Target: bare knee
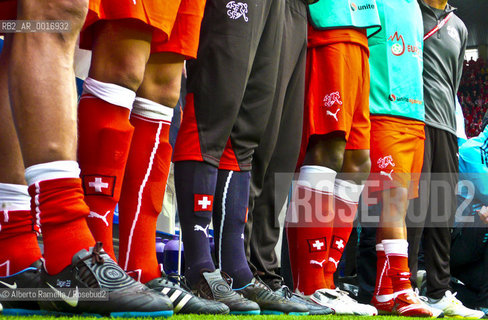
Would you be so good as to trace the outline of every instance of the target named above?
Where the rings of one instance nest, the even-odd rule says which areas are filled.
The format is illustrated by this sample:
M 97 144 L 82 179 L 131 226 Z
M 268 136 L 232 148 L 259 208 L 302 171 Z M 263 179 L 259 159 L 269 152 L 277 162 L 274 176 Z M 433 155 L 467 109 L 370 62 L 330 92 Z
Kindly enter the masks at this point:
M 149 79 L 145 78 L 142 84 L 137 93 L 137 97 L 138 96 L 145 98 L 158 103 L 172 108 L 175 107 L 178 102 L 180 96 L 181 82 L 181 75 L 174 79 Z
M 405 205 L 408 201 L 408 191 L 407 189 L 402 187 L 397 187 L 399 188 L 394 188 L 387 190 L 383 192 L 383 197 L 388 196 L 391 201 L 395 203 L 400 204 L 400 203 Z
M 178 54 L 172 53 L 156 53 L 151 55 L 147 64 L 143 82 L 137 93 L 138 96 L 151 100 L 163 105 L 170 107 L 175 107 L 180 97 L 181 81 L 182 73 L 183 69 L 184 57 Z
M 340 135 L 317 135 L 310 138 L 309 144 L 304 161 L 304 165 L 317 165 L 327 167 L 337 172 L 340 172 L 343 166 L 344 160 L 344 153 L 346 141 L 343 136 L 339 134 Z
M 89 75 L 90 77 L 102 82 L 111 83 L 119 85 L 135 91 L 140 87 L 143 81 L 145 69 L 150 55 L 150 50 L 152 35 L 152 30 L 142 23 L 137 21 L 116 20 L 99 22 L 92 27 L 94 36 L 92 46 L 92 57 Z
M 325 153 L 321 152 L 322 156 L 319 164 L 322 164 L 332 169 L 337 172 L 341 171 L 341 168 L 343 164 L 344 160 L 344 154 L 343 150 L 336 148 L 332 148 L 327 152 Z
M 77 36 L 85 20 L 88 8 L 88 0 L 61 0 L 39 1 L 23 0 L 19 2 L 19 9 L 18 18 L 28 20 L 61 20 L 67 22 L 69 28 L 60 33 L 63 35 L 73 35 Z
M 367 179 L 369 175 L 371 167 L 370 155 L 369 150 L 346 150 L 344 157 L 344 161 L 342 169 L 342 172 L 346 173 L 350 173 L 354 175 L 352 179 L 358 182 L 363 181 Z
M 132 57 L 122 54 L 112 58 L 110 62 L 107 61 L 108 57 L 93 56 L 89 74 L 90 77 L 102 82 L 115 84 L 129 89 L 136 92 L 142 83 L 144 75 L 144 61 L 135 57 Z

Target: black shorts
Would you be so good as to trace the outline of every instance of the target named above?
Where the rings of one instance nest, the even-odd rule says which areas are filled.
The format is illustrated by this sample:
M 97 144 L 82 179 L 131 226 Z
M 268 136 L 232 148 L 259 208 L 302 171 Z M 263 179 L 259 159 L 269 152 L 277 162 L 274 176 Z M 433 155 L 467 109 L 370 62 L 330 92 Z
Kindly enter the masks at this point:
M 284 0 L 254 0 L 252 6 L 240 1 L 218 0 L 207 0 L 200 37 L 200 43 L 196 60 L 187 61 L 187 91 L 186 104 L 182 123 L 178 135 L 172 161 L 185 161 L 190 160 L 203 161 L 226 170 L 239 170 L 246 171 L 251 169 L 252 154 L 259 143 L 269 118 L 276 85 L 283 27 L 284 11 Z

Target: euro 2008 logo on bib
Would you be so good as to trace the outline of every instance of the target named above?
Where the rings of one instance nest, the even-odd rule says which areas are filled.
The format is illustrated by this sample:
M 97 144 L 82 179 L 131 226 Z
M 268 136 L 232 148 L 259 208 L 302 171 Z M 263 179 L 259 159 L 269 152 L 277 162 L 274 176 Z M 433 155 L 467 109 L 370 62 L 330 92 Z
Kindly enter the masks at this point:
M 388 41 L 390 41 L 394 42 L 391 47 L 392 54 L 396 56 L 400 56 L 404 54 L 405 50 L 405 42 L 403 36 L 397 32 L 396 31 L 393 35 L 388 38 Z

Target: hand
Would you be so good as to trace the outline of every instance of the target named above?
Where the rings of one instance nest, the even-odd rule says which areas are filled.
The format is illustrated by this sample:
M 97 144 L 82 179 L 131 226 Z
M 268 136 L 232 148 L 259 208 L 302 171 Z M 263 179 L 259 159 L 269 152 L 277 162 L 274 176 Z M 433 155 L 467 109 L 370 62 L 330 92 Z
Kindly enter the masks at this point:
M 485 224 L 488 224 L 488 208 L 487 206 L 483 206 L 480 210 L 477 210 L 478 215 L 480 216 L 480 220 Z

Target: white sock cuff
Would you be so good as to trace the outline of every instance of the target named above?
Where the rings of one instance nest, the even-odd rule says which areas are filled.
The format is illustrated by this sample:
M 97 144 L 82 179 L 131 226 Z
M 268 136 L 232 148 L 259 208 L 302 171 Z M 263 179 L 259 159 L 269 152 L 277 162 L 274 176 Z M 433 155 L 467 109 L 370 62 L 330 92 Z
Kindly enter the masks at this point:
M 322 166 L 310 165 L 305 165 L 300 168 L 300 173 L 298 179 L 297 184 L 304 187 L 309 187 L 313 189 L 321 191 L 325 191 L 331 193 L 334 191 L 334 183 L 337 173 L 337 172 L 327 167 Z
M 376 247 L 376 251 L 384 251 L 384 247 L 382 243 L 378 243 L 377 245 L 376 243 L 375 249 Z
M 12 211 L 25 210 L 30 210 L 30 197 L 28 193 L 28 186 L 24 185 L 0 183 L 0 210 Z
M 88 93 L 111 104 L 126 108 L 131 110 L 136 96 L 135 92 L 127 88 L 114 84 L 101 82 L 92 78 L 88 77 L 84 82 L 83 87 L 83 92 Z
M 25 169 L 25 177 L 27 182 L 29 186 L 44 180 L 49 180 L 65 178 L 79 178 L 80 174 L 80 169 L 78 163 L 75 161 L 66 160 L 64 161 L 57 161 L 39 164 L 31 166 Z
M 133 106 L 132 114 L 140 115 L 140 116 L 155 120 L 171 122 L 174 112 L 173 108 L 168 107 L 145 98 L 137 97 L 136 96 Z
M 386 239 L 381 241 L 384 247 L 385 253 L 387 255 L 393 254 L 396 255 L 408 256 L 408 244 L 407 240 L 403 239 Z
M 354 203 L 358 203 L 362 191 L 364 187 L 363 183 L 360 185 L 344 180 L 340 179 L 336 179 L 334 187 L 334 195 L 340 199 L 344 201 L 352 202 Z

